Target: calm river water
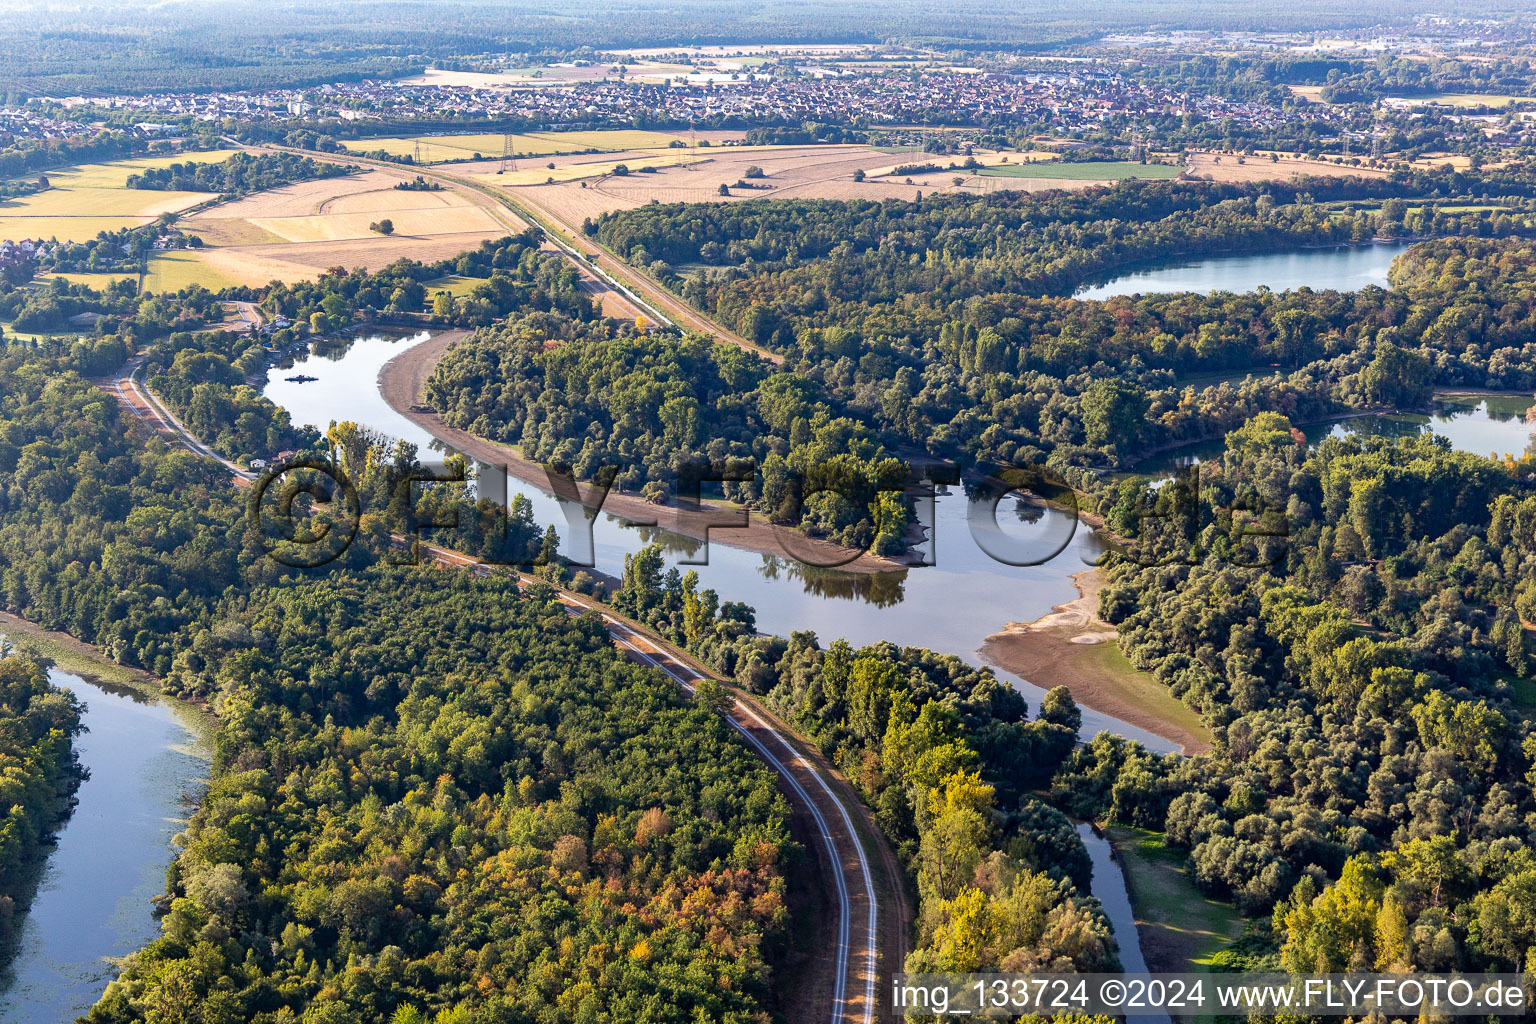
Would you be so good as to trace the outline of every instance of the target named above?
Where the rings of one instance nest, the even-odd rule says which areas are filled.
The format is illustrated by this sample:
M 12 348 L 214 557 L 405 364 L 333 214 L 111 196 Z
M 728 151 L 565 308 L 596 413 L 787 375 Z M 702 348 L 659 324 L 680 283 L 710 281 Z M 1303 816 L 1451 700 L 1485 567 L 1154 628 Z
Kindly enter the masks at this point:
M 70 1020 L 90 1010 L 116 972 L 113 962 L 146 944 L 160 933 L 150 901 L 164 890 L 172 840 L 199 798 L 208 767 L 206 721 L 196 710 L 133 690 L 53 670 L 49 679 L 74 693 L 87 706 L 83 720 L 89 731 L 75 740 L 79 758 L 91 775 L 77 791 L 78 803 L 48 854 L 37 896 L 21 923 L 17 950 L 9 970 L 0 979 L 0 1024 L 37 1024 Z

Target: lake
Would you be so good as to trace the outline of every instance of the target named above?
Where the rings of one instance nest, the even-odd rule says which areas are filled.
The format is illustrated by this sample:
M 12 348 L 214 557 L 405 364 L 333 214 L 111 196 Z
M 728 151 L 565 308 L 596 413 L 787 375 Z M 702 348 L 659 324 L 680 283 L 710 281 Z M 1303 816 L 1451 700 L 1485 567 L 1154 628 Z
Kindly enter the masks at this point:
M 1079 289 L 1073 298 L 1100 300 L 1126 295 L 1174 292 L 1253 291 L 1264 285 L 1274 292 L 1301 288 L 1355 290 L 1371 285 L 1386 287 L 1392 262 L 1410 243 L 1382 243 L 1365 245 L 1322 248 L 1275 253 L 1216 256 L 1137 269 Z
M 1382 413 L 1332 419 L 1299 427 L 1314 447 L 1325 438 L 1357 436 L 1410 437 L 1428 433 L 1446 438 L 1454 449 L 1480 455 L 1524 454 L 1532 442 L 1532 427 L 1524 417 L 1536 400 L 1526 395 L 1445 395 L 1438 397 L 1429 413 Z M 1224 439 L 1195 442 L 1167 450 L 1133 465 L 1129 471 L 1162 479 L 1178 469 L 1220 456 L 1224 450 Z
M 48 852 L 36 898 L 20 922 L 18 944 L 10 967 L 0 979 L 0 1024 L 26 1024 L 70 1020 L 92 1008 L 117 971 L 109 959 L 124 957 L 160 935 L 150 900 L 165 891 L 166 870 L 172 858 L 171 842 L 200 797 L 210 761 L 201 716 L 191 708 L 120 686 L 85 679 L 54 669 L 49 680 L 70 691 L 86 705 L 83 721 L 88 731 L 74 740 L 79 759 L 91 774 L 76 792 L 78 803 Z

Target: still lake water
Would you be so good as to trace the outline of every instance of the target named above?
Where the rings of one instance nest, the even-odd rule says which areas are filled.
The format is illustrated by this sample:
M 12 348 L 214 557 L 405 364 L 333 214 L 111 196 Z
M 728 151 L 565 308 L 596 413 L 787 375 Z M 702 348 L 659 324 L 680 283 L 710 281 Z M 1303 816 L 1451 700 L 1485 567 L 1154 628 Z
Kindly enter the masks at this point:
M 1522 395 L 1448 395 L 1437 398 L 1429 414 L 1389 413 L 1328 420 L 1299 427 L 1313 446 L 1328 437 L 1346 438 L 1351 436 L 1408 437 L 1427 433 L 1446 438 L 1454 449 L 1480 455 L 1523 455 L 1532 444 L 1533 428 L 1524 418 L 1536 399 Z M 1223 439 L 1190 443 L 1158 454 L 1131 466 L 1131 472 L 1162 478 L 1182 468 L 1220 456 L 1224 450 Z
M 1073 298 L 1099 300 L 1125 295 L 1176 292 L 1208 293 L 1212 291 L 1247 292 L 1266 286 L 1276 292 L 1307 287 L 1317 290 L 1356 290 L 1371 285 L 1388 287 L 1387 277 L 1393 260 L 1407 247 L 1407 243 L 1381 243 L 1366 245 L 1263 254 L 1220 256 L 1136 270 L 1078 290 Z
M 28 913 L 19 917 L 19 937 L 12 965 L 0 978 L 0 1024 L 37 1024 L 70 1020 L 90 1010 L 117 972 L 110 958 L 122 958 L 159 935 L 150 900 L 165 890 L 165 871 L 172 857 L 171 844 L 201 793 L 209 765 L 204 720 L 197 711 L 129 688 L 86 679 L 54 669 L 49 680 L 70 691 L 86 705 L 83 721 L 89 731 L 75 739 L 79 760 L 91 773 L 76 793 L 78 802 L 48 854 L 37 895 Z

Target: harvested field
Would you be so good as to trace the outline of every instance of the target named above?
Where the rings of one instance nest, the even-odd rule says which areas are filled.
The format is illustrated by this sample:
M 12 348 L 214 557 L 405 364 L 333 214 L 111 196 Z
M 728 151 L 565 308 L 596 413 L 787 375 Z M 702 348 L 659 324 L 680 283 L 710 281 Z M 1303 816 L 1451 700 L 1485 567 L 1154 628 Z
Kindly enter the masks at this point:
M 508 188 L 518 199 L 538 207 L 568 224 L 578 225 L 586 218 L 650 203 L 707 202 L 781 198 L 861 199 L 910 201 L 922 193 L 959 190 L 978 193 L 1009 189 L 1034 191 L 1057 188 L 1080 189 L 1100 183 L 1094 180 L 1052 177 L 1010 178 L 977 177 L 972 171 L 946 169 L 910 179 L 872 176 L 892 168 L 892 154 L 863 146 L 788 146 L 780 147 L 725 147 L 710 150 L 705 162 L 620 177 L 604 177 L 583 187 L 577 182 L 521 188 L 506 175 L 481 177 L 486 183 Z M 762 167 L 765 176 L 751 181 L 763 188 L 735 188 L 750 166 Z M 977 158 L 1000 167 L 1003 156 L 1012 162 L 1033 154 L 986 154 Z M 721 183 L 732 187 L 729 198 L 718 195 Z M 852 179 L 858 169 L 868 175 L 862 183 Z M 956 177 L 964 179 L 961 187 L 953 184 Z
M 0 212 L 0 239 L 36 239 L 80 242 L 93 239 L 101 232 L 136 227 L 148 222 L 146 218 L 124 217 L 30 217 L 7 216 Z
M 977 173 L 988 176 L 1082 180 L 1099 182 L 1124 180 L 1134 178 L 1163 179 L 1176 177 L 1184 171 L 1182 167 L 1163 164 L 1146 164 L 1124 161 L 1097 161 L 1093 162 L 1037 162 L 990 165 Z
M 393 185 L 402 180 L 400 175 L 385 171 L 371 171 L 345 177 L 303 182 L 261 192 L 220 205 L 192 216 L 189 221 L 216 219 L 238 219 L 303 216 L 324 213 L 326 204 L 340 197 L 386 189 L 393 191 Z M 395 192 L 403 197 L 414 193 Z
M 239 151 L 232 149 L 217 150 L 156 157 L 137 158 L 85 165 L 46 172 L 51 184 L 57 188 L 123 188 L 129 176 L 151 168 L 164 168 L 176 163 L 220 163 Z
M 1277 180 L 1284 181 L 1302 175 L 1385 177 L 1389 173 L 1384 170 L 1331 163 L 1324 161 L 1281 156 L 1275 161 L 1260 155 L 1245 157 L 1243 163 L 1238 163 L 1239 157 L 1234 154 L 1215 154 L 1202 152 L 1191 154 L 1190 171 L 1195 175 L 1219 181 L 1238 182 Z
M 235 151 L 223 150 L 180 156 L 155 157 L 85 165 L 46 172 L 51 187 L 43 192 L 0 203 L 0 239 L 58 239 L 62 241 L 86 241 L 103 231 L 115 231 L 147 224 L 162 213 L 176 213 L 217 197 L 212 194 L 129 189 L 124 186 L 129 176 L 145 169 L 189 160 L 219 162 Z
M 368 213 L 325 214 L 317 216 L 274 218 L 251 218 L 251 223 L 287 241 L 296 242 L 318 242 L 379 237 L 368 225 L 383 219 L 392 220 L 395 235 L 420 236 L 450 233 L 493 232 L 503 228 L 484 207 L 462 205 L 435 209 L 385 210 Z
M 237 253 L 247 256 L 257 256 L 316 271 L 338 266 L 350 268 L 361 267 L 371 270 L 379 269 L 398 259 L 407 258 L 427 262 L 439 261 L 477 247 L 481 242 L 502 237 L 508 232 L 500 228 L 492 231 L 446 234 L 425 237 L 377 236 L 362 239 L 268 245 L 241 249 L 212 250 L 219 253 Z
M 51 188 L 43 192 L 0 203 L 0 216 L 33 218 L 114 216 L 143 218 L 146 222 L 162 213 L 175 213 L 215 198 L 214 194 L 206 193 L 142 190 L 119 188 Z
M 263 247 L 249 250 L 231 249 L 207 249 L 200 254 L 204 262 L 213 270 L 242 285 L 257 287 L 275 280 L 290 284 L 317 278 L 322 268 L 306 265 L 268 254 Z
M 663 168 L 708 162 L 711 157 L 690 155 L 677 151 L 673 153 L 648 154 L 632 157 L 612 158 L 601 160 L 571 161 L 552 168 L 542 165 L 535 169 L 509 170 L 503 173 L 482 174 L 476 176 L 486 183 L 508 187 L 523 185 L 545 185 L 552 177 L 556 183 L 609 175 L 622 165 L 635 173 L 646 167 Z
M 669 149 L 674 141 L 692 142 L 688 133 L 668 133 L 637 130 L 604 130 L 580 132 L 544 132 L 512 135 L 513 152 L 519 157 L 567 154 L 596 150 L 607 152 Z M 414 156 L 419 143 L 423 163 L 436 163 L 471 159 L 477 154 L 486 159 L 500 159 L 504 148 L 504 137 L 498 133 L 472 135 L 444 135 L 362 139 L 345 142 L 347 150 L 358 153 L 380 151 L 396 156 Z M 717 142 L 743 137 L 741 132 L 707 132 L 692 136 Z

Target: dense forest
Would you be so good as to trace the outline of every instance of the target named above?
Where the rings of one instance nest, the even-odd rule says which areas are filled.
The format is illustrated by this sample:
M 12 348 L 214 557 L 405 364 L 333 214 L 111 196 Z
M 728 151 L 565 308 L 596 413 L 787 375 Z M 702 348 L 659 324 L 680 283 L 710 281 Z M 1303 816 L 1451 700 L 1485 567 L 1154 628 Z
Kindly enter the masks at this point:
M 787 356 L 781 369 L 731 350 L 663 336 L 625 347 L 579 331 L 547 351 L 534 339 L 484 332 L 448 355 L 430 389 L 449 418 L 586 467 L 755 458 L 761 491 L 738 484 L 733 496 L 763 502 L 770 460 L 796 449 L 775 418 L 786 393 L 802 402 L 801 443 L 813 443 L 815 423 L 847 419 L 851 453 L 918 450 L 976 465 L 1055 465 L 1125 541 L 1101 600 L 1128 657 L 1202 714 L 1217 736 L 1215 752 L 1204 758 L 1160 757 L 1113 736 L 1053 752 L 1047 730 L 1073 714 L 1061 701 L 1030 723 L 1014 710 L 940 697 L 972 688 L 916 651 L 823 648 L 814 636 L 752 638 L 749 613 L 636 555 L 615 602 L 689 646 L 827 745 L 914 866 L 923 902 L 916 964 L 942 963 L 956 894 L 925 873 L 936 821 L 902 767 L 911 728 L 928 754 L 958 737 L 974 770 L 1000 808 L 1016 797 L 1009 780 L 1048 789 L 1052 805 L 1076 815 L 1154 829 L 1187 854 L 1197 883 L 1253 918 L 1253 936 L 1228 961 L 1298 970 L 1518 969 L 1536 960 L 1530 914 L 1536 744 L 1527 722 L 1536 595 L 1531 587 L 1532 455 L 1494 459 L 1452 451 L 1443 440 L 1329 440 L 1309 449 L 1293 422 L 1344 409 L 1418 408 L 1436 386 L 1532 390 L 1536 385 L 1536 255 L 1519 201 L 1462 215 L 1396 181 L 1397 192 L 1332 197 L 1258 190 L 1172 211 L 1186 186 L 1138 185 L 1075 196 L 926 200 L 916 204 L 798 203 L 638 208 L 592 226 L 598 237 L 752 339 Z M 1137 296 L 1092 302 L 1059 297 L 1093 268 L 1180 236 L 1210 252 L 1303 237 L 1418 237 L 1393 267 L 1390 289 Z M 1167 487 L 1086 472 L 1178 440 L 1226 435 L 1225 454 Z M 1021 766 L 986 745 L 990 728 L 1036 729 L 1001 746 L 1029 756 Z M 883 704 L 874 668 L 891 665 L 910 691 Z M 1247 380 L 1181 386 L 1183 374 L 1249 372 Z M 976 849 L 1006 848 L 1006 825 Z M 1050 859 L 1017 862 L 1049 873 Z M 721 268 L 671 272 L 672 263 Z
M 1074 755 L 1052 791 L 1071 809 L 1166 832 L 1171 844 L 1186 849 L 1199 883 L 1251 915 L 1273 914 L 1273 945 L 1286 970 L 1520 970 L 1536 957 L 1536 930 L 1521 909 L 1533 900 L 1532 818 L 1535 746 L 1528 721 L 1531 660 L 1525 620 L 1530 601 L 1530 456 L 1503 462 L 1454 451 L 1439 439 L 1329 439 L 1311 451 L 1296 442 L 1284 417 L 1266 412 L 1229 436 L 1225 454 L 1155 502 L 1183 501 L 1192 514 L 1173 528 L 1139 532 L 1131 559 L 1113 560 L 1100 612 L 1120 627 L 1122 649 L 1205 717 L 1217 733 L 1216 753 L 1196 762 L 1154 756 L 1104 736 Z M 1227 510 L 1257 510 L 1258 530 Z
M 158 168 L 148 168 L 127 178 L 127 188 L 168 191 L 214 192 L 232 198 L 297 182 L 342 176 L 359 171 L 357 166 L 322 162 L 287 152 L 252 154 L 238 151 L 222 162 L 214 163 L 189 161 Z
M 752 609 L 699 588 L 696 574 L 664 569 L 660 548 L 651 546 L 630 557 L 613 605 L 690 650 L 745 691 L 757 694 L 820 747 L 859 790 L 914 879 L 919 899 L 916 946 L 905 967 L 914 971 L 1112 971 L 1120 968 L 1114 937 L 1096 899 L 1086 894 L 1093 868 L 1069 818 L 1037 796 L 1075 745 L 1081 715 L 1064 687 L 1049 692 L 1032 722 L 1024 698 L 990 672 L 920 648 L 881 643 L 857 650 L 841 639 L 824 649 L 810 630 L 787 638 L 756 635 Z
M 548 593 L 460 573 L 369 564 L 389 549 L 386 521 L 365 524 L 362 541 L 327 575 L 283 570 L 246 522 L 243 499 L 220 468 L 147 438 L 100 392 L 58 362 L 15 347 L 0 351 L 0 540 L 9 556 L 0 576 L 3 607 L 97 644 L 116 659 L 157 672 L 171 692 L 207 699 L 220 718 L 213 783 L 169 876 L 172 903 L 160 939 L 131 959 L 89 1019 L 103 1021 L 161 1020 L 195 1004 L 202 1019 L 224 1021 L 345 1021 L 530 1019 L 755 1021 L 772 1003 L 768 979 L 787 938 L 783 870 L 798 856 L 772 776 L 707 707 L 688 701 L 661 674 L 625 663 L 596 618 L 572 619 Z M 366 452 L 351 470 L 388 474 L 396 467 Z M 33 684 L 5 667 L 16 694 Z
M 613 465 L 621 483 L 659 499 L 687 466 L 752 465 L 753 474 L 723 492 L 807 532 L 885 554 L 902 551 L 909 512 L 896 494 L 916 453 L 987 469 L 1045 463 L 1080 488 L 1103 490 L 1089 471 L 1125 466 L 1168 445 L 1222 436 L 1266 409 L 1305 421 L 1352 409 L 1414 408 L 1437 386 L 1536 388 L 1536 355 L 1526 349 L 1533 314 L 1524 266 L 1532 245 L 1517 236 L 1529 214 L 1488 209 L 1469 214 L 1439 211 L 1434 202 L 1358 197 L 1421 188 L 1424 182 L 1333 183 L 1335 203 L 1322 204 L 1307 185 L 1221 188 L 1161 182 L 1046 196 L 933 197 L 917 203 L 788 202 L 646 207 L 607 217 L 593 229 L 600 238 L 748 338 L 787 357 L 781 371 L 737 352 L 661 335 L 632 344 L 580 324 L 515 324 L 477 334 L 444 357 L 428 386 L 428 400 L 450 423 L 573 465 L 583 475 Z M 1400 260 L 1393 289 L 1126 297 L 1091 303 L 1061 296 L 1089 276 L 1155 251 L 1232 252 L 1290 244 L 1425 235 L 1457 239 L 1421 243 Z M 1229 379 L 1192 387 L 1179 381 L 1195 374 L 1225 374 Z M 672 261 L 721 266 L 678 277 Z

